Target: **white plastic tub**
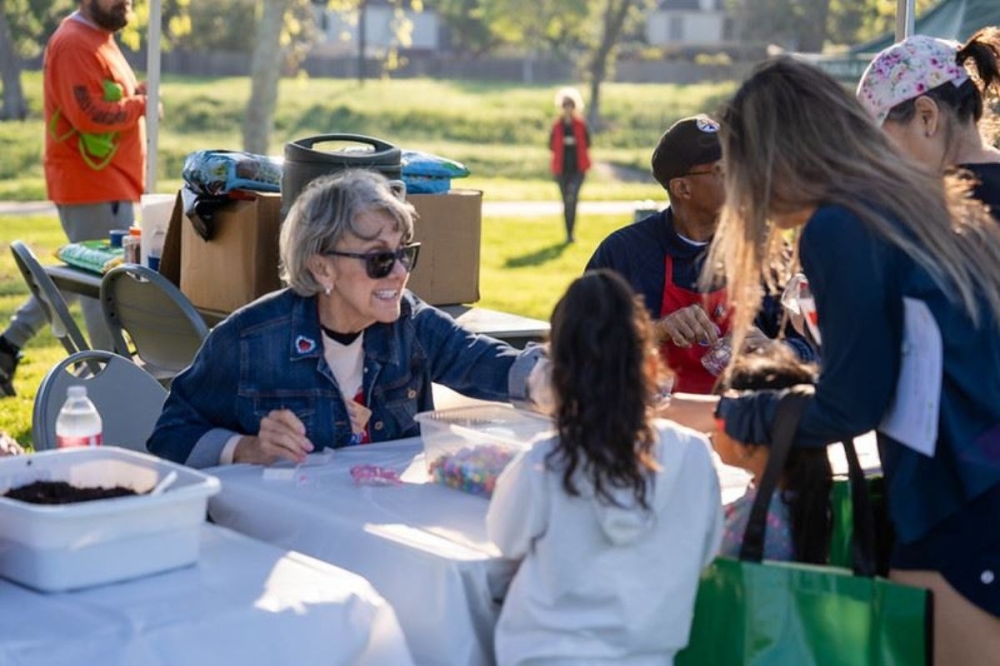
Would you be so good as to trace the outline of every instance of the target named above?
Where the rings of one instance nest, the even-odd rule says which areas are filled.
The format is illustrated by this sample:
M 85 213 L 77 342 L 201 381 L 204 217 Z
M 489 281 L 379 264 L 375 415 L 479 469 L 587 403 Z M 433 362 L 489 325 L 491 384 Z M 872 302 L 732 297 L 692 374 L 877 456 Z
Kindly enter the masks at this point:
M 436 482 L 477 495 L 490 497 L 499 474 L 516 453 L 527 448 L 537 436 L 554 428 L 552 421 L 540 415 L 498 404 L 469 406 L 421 413 L 414 416 L 420 425 L 429 477 Z
M 79 487 L 122 485 L 145 494 L 172 470 L 178 474 L 175 483 L 158 496 L 139 495 L 58 505 L 32 504 L 0 496 L 0 576 L 45 592 L 63 591 L 120 581 L 192 564 L 199 558 L 200 526 L 205 519 L 208 497 L 218 492 L 221 484 L 215 477 L 142 453 L 109 446 L 46 451 L 29 455 L 0 459 L 0 494 L 35 481 L 64 481 Z

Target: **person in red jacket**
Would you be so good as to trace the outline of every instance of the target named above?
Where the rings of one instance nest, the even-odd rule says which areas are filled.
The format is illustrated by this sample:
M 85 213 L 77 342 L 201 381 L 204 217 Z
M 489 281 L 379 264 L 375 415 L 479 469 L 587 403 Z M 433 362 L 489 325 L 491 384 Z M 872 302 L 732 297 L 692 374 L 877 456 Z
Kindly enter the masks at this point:
M 551 169 L 558 183 L 564 207 L 564 215 L 567 243 L 575 242 L 574 232 L 578 195 L 586 173 L 591 165 L 589 154 L 590 140 L 589 129 L 582 115 L 583 101 L 579 91 L 568 87 L 559 90 L 556 95 L 556 105 L 560 110 L 560 115 L 554 123 L 550 133 L 549 146 L 552 154 Z
M 127 25 L 132 15 L 132 0 L 79 0 L 78 10 L 64 19 L 47 44 L 44 60 L 44 109 L 46 124 L 44 166 L 48 196 L 57 206 L 60 222 L 70 242 L 108 238 L 110 229 L 129 227 L 134 221 L 133 203 L 139 200 L 144 189 L 146 84 L 140 83 L 116 43 L 113 35 Z M 0 339 L 0 396 L 14 395 L 13 378 L 22 348 L 46 322 L 41 305 L 32 297 L 17 310 Z M 92 348 L 112 349 L 111 340 L 97 299 L 83 299 L 81 304 Z

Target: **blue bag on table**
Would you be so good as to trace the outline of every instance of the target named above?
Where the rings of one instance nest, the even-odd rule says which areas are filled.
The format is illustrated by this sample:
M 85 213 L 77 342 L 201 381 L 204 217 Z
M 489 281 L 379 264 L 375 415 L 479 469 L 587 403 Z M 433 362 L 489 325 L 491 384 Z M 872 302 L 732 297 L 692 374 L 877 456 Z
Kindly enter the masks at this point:
M 432 154 L 413 150 L 403 150 L 401 156 L 401 178 L 405 185 L 408 194 L 425 194 L 449 192 L 451 184 L 451 179 L 466 177 L 472 172 L 462 163 Z
M 182 176 L 186 184 L 197 194 L 211 196 L 223 196 L 234 190 L 240 189 L 270 192 L 279 192 L 282 178 L 282 160 L 277 158 L 237 151 L 221 150 L 202 150 L 191 153 L 186 157 L 182 171 Z
M 182 171 L 185 184 L 181 191 L 185 214 L 200 237 L 207 241 L 212 239 L 214 232 L 212 220 L 215 211 L 229 205 L 236 199 L 242 198 L 238 190 L 280 192 L 283 170 L 283 159 L 237 151 L 221 150 L 202 150 L 191 153 L 186 157 Z

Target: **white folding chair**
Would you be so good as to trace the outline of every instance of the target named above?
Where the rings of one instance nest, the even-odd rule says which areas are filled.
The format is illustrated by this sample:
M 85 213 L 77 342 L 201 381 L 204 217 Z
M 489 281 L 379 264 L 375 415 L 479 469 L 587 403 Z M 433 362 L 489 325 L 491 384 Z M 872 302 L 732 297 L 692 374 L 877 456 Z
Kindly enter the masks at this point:
M 37 451 L 56 447 L 55 424 L 60 410 L 67 396 L 67 388 L 72 385 L 83 385 L 102 418 L 103 426 L 102 440 L 104 444 L 146 452 L 146 443 L 162 410 L 168 392 L 157 379 L 128 359 L 110 352 L 98 350 L 87 350 L 69 356 L 50 369 L 41 383 L 34 402 L 32 425 L 32 440 Z M 91 373 L 75 374 L 82 366 L 99 368 Z

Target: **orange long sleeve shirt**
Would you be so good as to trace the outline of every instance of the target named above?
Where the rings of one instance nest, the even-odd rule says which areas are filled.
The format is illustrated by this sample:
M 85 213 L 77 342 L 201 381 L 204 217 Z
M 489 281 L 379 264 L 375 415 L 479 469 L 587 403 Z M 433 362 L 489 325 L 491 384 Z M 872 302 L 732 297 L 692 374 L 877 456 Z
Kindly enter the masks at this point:
M 144 189 L 146 95 L 137 94 L 137 79 L 111 34 L 72 15 L 64 20 L 49 41 L 44 58 L 44 109 L 46 124 L 44 167 L 49 199 L 58 204 L 82 204 L 121 200 L 138 201 Z M 88 133 L 116 132 L 118 148 L 107 166 L 98 170 L 87 164 L 81 155 L 79 132 Z M 105 82 L 117 84 L 123 92 L 120 101 L 105 100 Z M 51 128 L 53 118 L 58 113 L 55 127 Z

